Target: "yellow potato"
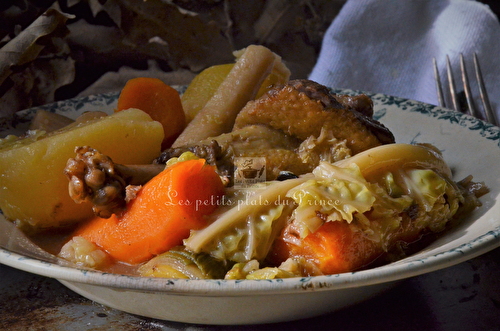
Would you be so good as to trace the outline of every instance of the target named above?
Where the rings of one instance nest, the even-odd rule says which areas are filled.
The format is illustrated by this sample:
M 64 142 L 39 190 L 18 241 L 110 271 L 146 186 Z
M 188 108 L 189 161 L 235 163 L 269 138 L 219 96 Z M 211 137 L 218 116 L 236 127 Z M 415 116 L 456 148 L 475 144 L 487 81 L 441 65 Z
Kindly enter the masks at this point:
M 90 204 L 77 204 L 68 196 L 68 180 L 63 172 L 68 159 L 75 156 L 74 147 L 88 145 L 111 157 L 115 163 L 126 164 L 149 164 L 159 153 L 164 134 L 161 124 L 151 119 L 149 115 L 138 109 L 129 109 L 109 116 L 69 126 L 37 139 L 26 138 L 0 147 L 0 208 L 8 219 L 22 221 L 36 228 L 56 227 L 74 223 L 92 216 L 92 210 Z
M 221 84 L 234 66 L 234 64 L 223 64 L 221 65 L 214 65 L 204 70 L 193 79 L 182 96 L 181 98 L 182 104 L 186 117 L 186 123 L 189 123 L 205 105 L 215 93 Z
M 186 123 L 189 123 L 206 104 L 216 92 L 221 84 L 234 66 L 234 62 L 227 64 L 215 65 L 205 69 L 194 78 L 188 86 L 181 98 L 182 103 L 186 116 Z M 255 100 L 264 95 L 269 89 L 276 85 L 284 84 L 290 79 L 290 72 L 282 62 L 275 64 L 270 74 L 265 79 L 256 95 Z

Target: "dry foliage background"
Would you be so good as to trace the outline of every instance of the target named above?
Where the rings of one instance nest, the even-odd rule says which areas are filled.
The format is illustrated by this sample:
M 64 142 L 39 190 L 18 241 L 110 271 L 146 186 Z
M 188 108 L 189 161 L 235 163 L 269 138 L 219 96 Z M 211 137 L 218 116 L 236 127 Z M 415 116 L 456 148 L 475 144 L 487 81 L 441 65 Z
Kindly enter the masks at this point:
M 14 0 L 0 2 L 0 116 L 8 116 L 19 110 L 71 97 L 119 90 L 129 78 L 140 76 L 156 76 L 170 84 L 187 84 L 198 72 L 211 65 L 233 61 L 232 52 L 253 43 L 262 44 L 281 55 L 292 72 L 292 78 L 305 78 L 315 63 L 324 33 L 344 3 L 344 0 L 259 0 L 253 1 L 235 0 L 176 0 Z

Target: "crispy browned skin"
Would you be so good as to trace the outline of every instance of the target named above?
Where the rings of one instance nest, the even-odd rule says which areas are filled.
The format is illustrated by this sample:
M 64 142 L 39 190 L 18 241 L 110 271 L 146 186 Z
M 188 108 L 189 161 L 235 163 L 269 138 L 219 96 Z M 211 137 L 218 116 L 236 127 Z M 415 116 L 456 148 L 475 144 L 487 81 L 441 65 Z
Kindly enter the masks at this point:
M 341 95 L 337 94 L 333 97 L 345 108 L 356 111 L 366 116 L 371 118 L 373 115 L 373 102 L 370 97 L 364 94 L 357 95 L 353 96 L 347 95 Z
M 265 124 L 275 129 L 281 130 L 288 135 L 304 140 L 311 136 L 319 136 L 322 128 L 332 132 L 334 137 L 341 140 L 346 140 L 347 147 L 355 154 L 384 143 L 395 142 L 392 134 L 379 123 L 357 111 L 343 105 L 332 96 L 325 87 L 313 82 L 304 80 L 292 81 L 284 87 L 278 87 L 273 89 L 260 99 L 247 103 L 236 119 L 234 130 L 253 124 Z M 369 113 L 369 109 L 362 112 Z
M 287 171 L 299 175 L 312 171 L 322 161 L 335 162 L 370 148 L 384 144 L 394 142 L 394 137 L 390 131 L 381 124 L 371 118 L 373 114 L 373 102 L 367 95 L 346 96 L 334 94 L 326 87 L 310 80 L 293 80 L 282 86 L 277 86 L 260 99 L 249 102 L 237 116 L 235 125 L 231 132 L 208 138 L 193 145 L 182 146 L 164 151 L 155 162 L 164 164 L 170 157 L 178 156 L 185 151 L 191 151 L 200 157 L 207 158 L 211 164 L 217 164 L 220 174 L 230 176 L 233 168 L 234 157 L 266 157 L 266 176 L 268 180 L 275 180 L 281 171 Z

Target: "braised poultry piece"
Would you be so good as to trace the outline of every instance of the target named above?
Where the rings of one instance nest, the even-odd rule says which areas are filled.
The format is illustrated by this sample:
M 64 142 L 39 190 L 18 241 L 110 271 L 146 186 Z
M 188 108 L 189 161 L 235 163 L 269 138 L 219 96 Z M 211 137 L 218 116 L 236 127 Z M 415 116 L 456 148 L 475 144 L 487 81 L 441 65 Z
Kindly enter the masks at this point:
M 266 157 L 266 180 L 275 180 L 284 171 L 299 175 L 311 172 L 321 161 L 336 162 L 373 147 L 394 142 L 394 137 L 388 129 L 372 118 L 373 112 L 373 103 L 367 95 L 350 96 L 332 94 L 329 89 L 315 82 L 307 80 L 293 80 L 284 85 L 273 88 L 261 98 L 247 103 L 237 116 L 232 131 L 208 138 L 194 144 L 167 149 L 154 161 L 156 165 L 136 166 L 114 165 L 112 161 L 99 153 L 88 148 L 77 148 L 77 157 L 69 160 L 65 172 L 70 181 L 71 196 L 80 201 L 90 200 L 97 215 L 105 217 L 124 208 L 127 194 L 126 189 L 129 184 L 142 185 L 163 169 L 161 165 L 187 151 L 194 153 L 198 157 L 206 159 L 209 164 L 216 165 L 220 175 L 226 177 L 229 184 L 231 183 L 235 157 Z
M 207 146 L 218 145 L 212 155 L 216 155 L 217 164 L 224 170 L 231 169 L 233 157 L 265 157 L 267 180 L 276 179 L 280 171 L 289 171 L 298 175 L 309 172 L 322 161 L 334 162 L 356 154 L 370 148 L 389 143 L 394 143 L 394 136 L 387 128 L 372 118 L 373 112 L 373 103 L 367 95 L 349 96 L 334 95 L 327 87 L 308 80 L 293 80 L 284 85 L 273 88 L 261 98 L 247 103 L 237 116 L 232 132 L 206 139 L 194 145 L 182 146 L 164 151 L 155 162 L 164 163 L 172 157 L 179 156 L 183 151 L 207 150 Z

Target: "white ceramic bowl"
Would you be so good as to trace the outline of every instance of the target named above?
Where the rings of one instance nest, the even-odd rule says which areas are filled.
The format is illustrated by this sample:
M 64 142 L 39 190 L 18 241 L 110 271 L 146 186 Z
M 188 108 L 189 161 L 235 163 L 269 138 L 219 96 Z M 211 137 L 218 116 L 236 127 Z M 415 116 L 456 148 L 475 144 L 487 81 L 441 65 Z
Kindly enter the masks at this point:
M 500 129 L 468 116 L 419 102 L 378 94 L 369 94 L 375 102 L 375 117 L 394 132 L 397 142 L 412 143 L 432 143 L 442 151 L 445 159 L 452 168 L 456 181 L 472 173 L 476 181 L 484 181 L 492 191 L 482 199 L 483 205 L 459 225 L 449 230 L 439 239 L 418 253 L 391 264 L 363 271 L 325 276 L 286 279 L 229 281 L 221 280 L 185 280 L 142 278 L 65 267 L 39 257 L 29 257 L 24 253 L 0 248 L 0 262 L 18 269 L 57 279 L 67 287 L 85 297 L 110 307 L 131 313 L 154 318 L 182 322 L 208 324 L 248 324 L 286 321 L 320 315 L 364 300 L 392 286 L 400 280 L 451 266 L 475 257 L 500 246 L 500 208 L 498 202 L 500 191 L 498 168 L 500 161 Z M 88 110 L 113 110 L 118 94 L 106 94 L 56 103 L 43 108 L 73 116 Z M 22 129 L 34 110 L 25 111 L 17 120 L 14 128 L 3 127 L 4 134 L 12 129 Z M 355 93 L 347 90 L 336 91 L 344 93 Z

